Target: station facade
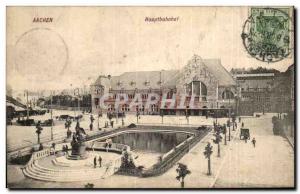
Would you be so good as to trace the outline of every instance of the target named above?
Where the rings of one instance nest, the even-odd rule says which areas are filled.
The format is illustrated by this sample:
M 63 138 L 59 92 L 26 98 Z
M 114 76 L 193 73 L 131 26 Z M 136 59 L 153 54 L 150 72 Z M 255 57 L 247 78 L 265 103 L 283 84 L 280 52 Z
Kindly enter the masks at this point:
M 220 114 L 231 114 L 237 110 L 238 102 L 238 91 L 235 81 L 231 75 L 222 65 L 220 59 L 203 59 L 195 54 L 182 69 L 176 70 L 146 71 L 126 72 L 118 76 L 108 76 L 100 75 L 95 82 L 91 85 L 92 105 L 92 109 L 93 113 L 117 112 L 147 114 L 154 115 L 158 114 L 171 115 L 197 115 Z

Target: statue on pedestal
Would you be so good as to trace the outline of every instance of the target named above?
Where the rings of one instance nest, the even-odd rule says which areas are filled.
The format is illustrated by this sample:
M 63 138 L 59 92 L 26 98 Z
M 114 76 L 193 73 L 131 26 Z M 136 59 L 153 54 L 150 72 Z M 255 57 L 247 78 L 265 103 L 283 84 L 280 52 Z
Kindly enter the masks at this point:
M 87 158 L 86 147 L 85 142 L 84 144 L 85 137 L 86 139 L 86 134 L 83 128 L 77 127 L 76 126 L 76 131 L 73 135 L 71 144 L 72 148 L 71 156 L 68 157 L 71 159 L 83 159 Z

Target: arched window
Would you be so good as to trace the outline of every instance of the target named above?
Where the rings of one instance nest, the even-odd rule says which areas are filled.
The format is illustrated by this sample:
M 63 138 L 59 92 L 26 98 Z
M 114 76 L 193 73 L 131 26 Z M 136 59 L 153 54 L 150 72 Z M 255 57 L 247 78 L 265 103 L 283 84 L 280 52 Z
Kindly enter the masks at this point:
M 145 108 L 143 104 L 142 106 L 139 107 L 139 111 L 144 112 Z
M 206 97 L 207 95 L 207 87 L 203 82 L 199 81 L 192 81 L 191 83 L 186 86 L 186 90 L 187 94 L 191 95 L 193 94 L 197 96 L 199 96 Z
M 172 99 L 173 95 L 173 90 L 170 90 L 167 94 L 167 99 Z
M 108 111 L 114 111 L 115 109 L 114 108 L 114 104 L 109 104 L 108 107 Z
M 158 111 L 157 107 L 158 108 L 156 104 L 152 104 L 151 107 L 151 111 L 153 112 L 157 112 Z
M 123 104 L 122 107 L 122 111 L 124 112 L 127 111 L 125 112 L 130 111 L 129 106 L 128 104 Z
M 232 93 L 230 90 L 225 90 L 222 94 L 222 99 L 226 100 L 227 99 L 233 99 L 234 97 L 233 91 Z

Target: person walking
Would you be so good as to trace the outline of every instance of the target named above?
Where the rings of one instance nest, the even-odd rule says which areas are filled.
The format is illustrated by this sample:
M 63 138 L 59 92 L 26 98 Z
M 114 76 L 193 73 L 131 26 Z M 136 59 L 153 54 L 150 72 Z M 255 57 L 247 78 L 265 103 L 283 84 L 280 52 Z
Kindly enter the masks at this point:
M 255 149 L 256 139 L 254 137 L 252 140 L 252 143 Z
M 96 168 L 97 164 L 97 159 L 95 155 L 94 160 L 94 168 Z
M 91 132 L 93 129 L 93 123 L 90 123 L 89 127 Z
M 52 146 L 53 153 L 55 156 L 55 149 L 56 145 L 53 141 Z
M 244 123 L 242 121 L 242 129 L 244 127 Z
M 98 163 L 99 161 L 99 166 L 101 169 L 102 165 L 102 158 L 99 154 Z
M 95 120 L 92 114 L 91 113 L 90 118 L 91 123 L 93 123 L 94 119 Z
M 248 135 L 245 135 L 244 137 L 245 143 L 247 143 Z
M 113 129 L 114 122 L 115 121 L 111 121 L 111 126 Z

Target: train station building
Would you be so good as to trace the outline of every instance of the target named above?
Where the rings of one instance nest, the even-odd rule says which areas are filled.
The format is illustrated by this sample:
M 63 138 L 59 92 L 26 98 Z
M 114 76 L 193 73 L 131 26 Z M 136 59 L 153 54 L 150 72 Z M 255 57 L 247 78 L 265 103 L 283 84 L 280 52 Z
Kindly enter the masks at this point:
M 119 76 L 100 75 L 95 82 L 91 85 L 92 105 L 92 109 L 93 113 L 118 112 L 147 114 L 154 115 L 158 114 L 171 115 L 183 115 L 187 114 L 192 115 L 226 114 L 232 113 L 237 109 L 238 103 L 238 91 L 235 81 L 231 75 L 222 65 L 220 59 L 203 59 L 195 54 L 182 69 L 174 70 L 148 71 L 125 72 Z

